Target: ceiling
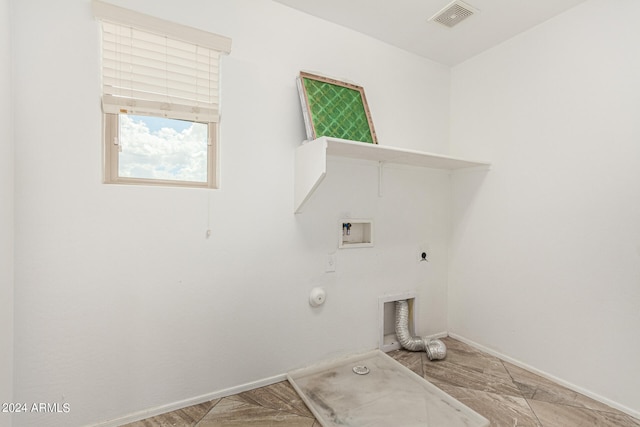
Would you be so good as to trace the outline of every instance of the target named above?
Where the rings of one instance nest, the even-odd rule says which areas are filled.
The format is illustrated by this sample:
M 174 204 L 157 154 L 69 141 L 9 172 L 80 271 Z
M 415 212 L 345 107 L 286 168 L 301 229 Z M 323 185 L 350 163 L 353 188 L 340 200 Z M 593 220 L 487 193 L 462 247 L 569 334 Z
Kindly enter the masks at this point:
M 453 66 L 490 48 L 581 3 L 586 0 L 465 0 L 466 4 L 479 11 L 452 28 L 428 20 L 451 2 L 450 0 L 276 0 L 276 1 L 325 20 L 347 27 L 421 56 L 449 66 Z

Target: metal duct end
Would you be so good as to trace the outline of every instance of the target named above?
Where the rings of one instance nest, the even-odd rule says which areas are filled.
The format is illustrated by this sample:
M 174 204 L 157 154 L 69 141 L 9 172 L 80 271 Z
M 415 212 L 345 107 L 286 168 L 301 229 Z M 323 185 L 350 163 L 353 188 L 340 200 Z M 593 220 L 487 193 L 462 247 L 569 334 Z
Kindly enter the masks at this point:
M 426 342 L 426 352 L 429 360 L 440 360 L 446 358 L 446 350 L 447 352 L 446 346 L 442 340 L 436 339 L 431 339 Z
M 396 310 L 396 316 L 395 331 L 399 342 L 404 349 L 411 351 L 426 351 L 429 360 L 433 360 L 444 359 L 446 355 L 446 346 L 440 339 L 430 339 L 419 337 L 415 337 L 411 336 L 408 326 L 408 317 L 409 309 L 407 300 L 399 300 L 395 302 Z

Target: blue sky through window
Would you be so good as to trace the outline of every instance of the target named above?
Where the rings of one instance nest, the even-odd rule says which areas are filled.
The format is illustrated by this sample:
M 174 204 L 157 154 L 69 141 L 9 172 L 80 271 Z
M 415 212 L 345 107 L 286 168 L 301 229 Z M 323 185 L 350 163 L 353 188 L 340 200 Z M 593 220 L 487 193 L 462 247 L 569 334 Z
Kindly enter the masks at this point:
M 128 115 L 131 119 L 137 122 L 141 122 L 145 124 L 151 133 L 155 133 L 163 128 L 170 128 L 175 130 L 179 133 L 186 129 L 190 128 L 192 126 L 192 122 L 180 120 L 170 119 L 159 117 L 146 116 Z

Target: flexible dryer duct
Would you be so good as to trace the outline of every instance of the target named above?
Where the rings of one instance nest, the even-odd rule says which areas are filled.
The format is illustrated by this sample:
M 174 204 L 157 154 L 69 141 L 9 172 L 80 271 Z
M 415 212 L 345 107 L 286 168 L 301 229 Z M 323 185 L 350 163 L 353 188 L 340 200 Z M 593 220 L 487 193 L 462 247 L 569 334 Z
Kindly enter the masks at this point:
M 427 339 L 419 337 L 415 337 L 411 336 L 408 326 L 409 306 L 407 300 L 400 300 L 395 302 L 396 314 L 395 330 L 397 339 L 403 348 L 410 351 L 426 351 L 429 360 L 442 359 L 446 356 L 446 346 L 441 340 L 435 339 Z

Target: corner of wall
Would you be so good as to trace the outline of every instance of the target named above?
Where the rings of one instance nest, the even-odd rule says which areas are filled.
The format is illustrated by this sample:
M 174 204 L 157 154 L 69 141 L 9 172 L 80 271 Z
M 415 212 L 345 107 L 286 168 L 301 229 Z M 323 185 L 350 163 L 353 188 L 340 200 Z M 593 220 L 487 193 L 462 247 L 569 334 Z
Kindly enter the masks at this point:
M 0 402 L 13 402 L 14 362 L 13 307 L 13 289 L 14 285 L 13 258 L 14 237 L 13 232 L 14 182 L 13 161 L 14 157 L 11 70 L 12 70 L 10 0 L 0 0 L 0 65 L 0 121 L 0 177 L 0 198 L 3 202 L 0 206 L 0 349 Z M 0 427 L 10 427 L 12 423 L 11 413 L 0 413 Z

